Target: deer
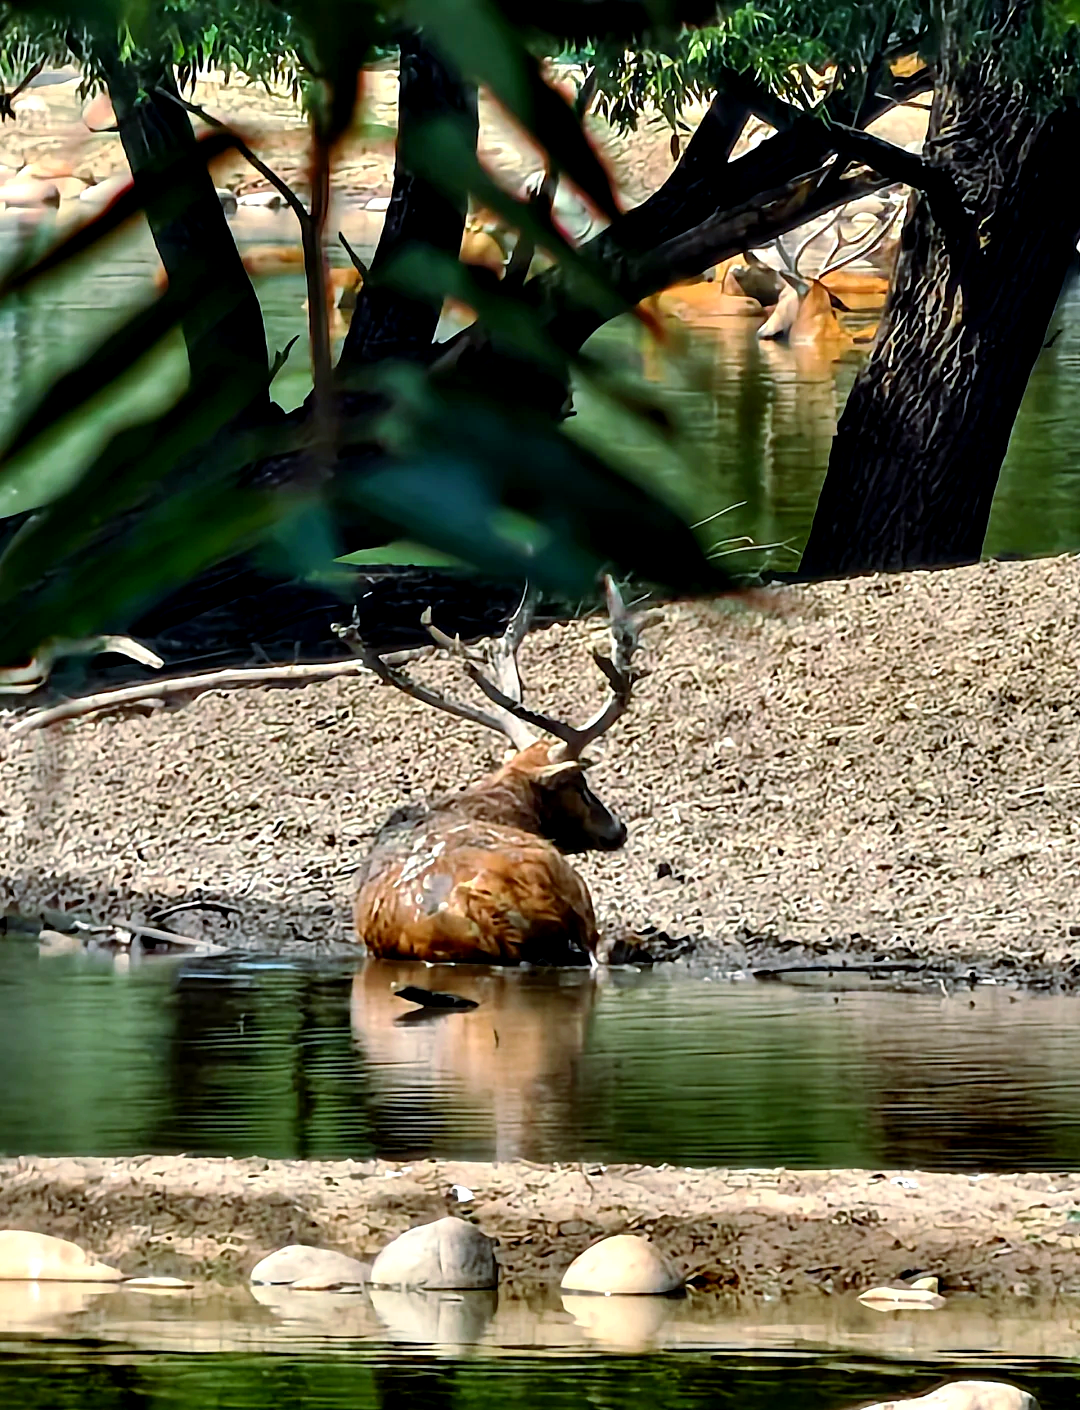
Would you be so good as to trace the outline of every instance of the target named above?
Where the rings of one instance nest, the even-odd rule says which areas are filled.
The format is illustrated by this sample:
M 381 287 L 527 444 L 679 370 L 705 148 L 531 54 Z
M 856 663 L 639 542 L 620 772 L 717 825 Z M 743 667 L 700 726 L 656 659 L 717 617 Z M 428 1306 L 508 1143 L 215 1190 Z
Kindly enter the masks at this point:
M 598 968 L 599 935 L 589 888 L 567 859 L 569 853 L 618 850 L 627 839 L 626 825 L 588 788 L 585 749 L 609 730 L 629 707 L 634 685 L 645 674 L 631 664 L 639 643 L 639 622 L 627 610 L 612 578 L 604 579 L 611 643 L 611 654 L 592 653 L 610 688 L 602 708 L 580 728 L 525 707 L 517 653 L 531 623 L 537 598 L 528 588 L 500 639 L 472 648 L 434 628 L 429 610 L 422 619 L 434 646 L 458 661 L 486 698 L 486 707 L 456 700 L 419 682 L 402 669 L 418 652 L 376 653 L 361 639 L 354 624 L 333 629 L 384 683 L 427 705 L 502 734 L 511 746 L 498 769 L 461 791 L 435 800 L 428 806 L 398 808 L 384 823 L 358 873 L 353 908 L 356 938 L 373 958 L 498 965 L 581 963 Z
M 866 213 L 867 218 L 845 221 L 843 209 L 809 232 L 790 256 L 779 240 L 773 243 L 787 267 L 779 271 L 785 285 L 771 314 L 758 330 L 758 339 L 783 339 L 794 345 L 848 340 L 836 317 L 835 310 L 850 311 L 829 282 L 851 263 L 868 255 L 888 237 L 897 213 L 890 208 L 889 219 L 882 219 Z M 831 228 L 833 232 L 832 247 L 815 278 L 803 275 L 798 266 L 808 247 Z M 863 276 L 870 284 L 856 285 L 849 274 L 845 287 L 855 292 L 879 291 L 888 284 L 879 276 Z M 868 341 L 873 335 L 873 330 L 865 330 L 850 341 Z

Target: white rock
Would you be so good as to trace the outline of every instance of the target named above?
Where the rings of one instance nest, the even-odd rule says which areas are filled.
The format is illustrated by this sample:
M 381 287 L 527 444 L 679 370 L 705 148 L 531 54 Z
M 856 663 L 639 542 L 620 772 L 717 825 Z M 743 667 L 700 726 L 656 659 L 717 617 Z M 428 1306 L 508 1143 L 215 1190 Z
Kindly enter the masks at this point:
M 236 198 L 238 207 L 259 209 L 278 210 L 285 206 L 284 197 L 276 190 L 247 193 Z
M 633 1295 L 665 1294 L 675 1291 L 683 1285 L 682 1277 L 648 1240 L 638 1235 L 615 1235 L 601 1240 L 584 1251 L 567 1269 L 561 1283 L 562 1290 L 575 1292 Z
M 27 208 L 45 206 L 58 206 L 61 198 L 59 190 L 54 182 L 29 178 L 12 180 L 0 188 L 0 200 L 7 208 Z
M 250 1272 L 250 1282 L 258 1284 L 287 1284 L 298 1290 L 320 1290 L 361 1285 L 367 1281 L 370 1271 L 369 1266 L 343 1253 L 301 1245 L 289 1245 L 264 1257 Z
M 859 1302 L 876 1310 L 934 1310 L 945 1306 L 945 1299 L 935 1291 L 927 1287 L 908 1286 L 899 1288 L 881 1287 L 868 1290 L 859 1296 Z
M 0 1230 L 0 1280 L 31 1280 L 94 1283 L 120 1281 L 124 1276 L 119 1270 L 95 1261 L 80 1247 L 72 1242 L 46 1235 L 18 1230 Z
M 162 1275 L 150 1275 L 125 1280 L 124 1285 L 125 1290 L 132 1289 L 143 1291 L 170 1291 L 192 1289 L 195 1284 L 180 1278 Z
M 878 1403 L 865 1410 L 1038 1410 L 1038 1403 L 1030 1393 L 1004 1382 L 958 1380 L 941 1386 L 923 1396 Z
M 451 1216 L 409 1230 L 393 1241 L 377 1256 L 371 1271 L 371 1282 L 379 1286 L 455 1290 L 491 1288 L 497 1286 L 498 1274 L 493 1242 L 471 1223 Z

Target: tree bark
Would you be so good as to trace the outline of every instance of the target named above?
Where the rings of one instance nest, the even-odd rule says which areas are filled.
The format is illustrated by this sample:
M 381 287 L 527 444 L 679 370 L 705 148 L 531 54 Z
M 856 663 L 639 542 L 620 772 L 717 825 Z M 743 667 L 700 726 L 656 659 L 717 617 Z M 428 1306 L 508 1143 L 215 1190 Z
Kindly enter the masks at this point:
M 925 198 L 915 199 L 904 233 L 894 286 L 871 357 L 854 384 L 841 419 L 799 576 L 808 577 L 976 562 L 981 552 L 998 477 L 1021 400 L 1071 262 L 1080 228 L 1080 189 L 1069 177 L 1080 135 L 1080 115 L 1071 107 L 1040 116 L 1019 87 L 1000 81 L 990 62 L 946 66 L 935 100 L 924 157 L 952 178 L 971 219 L 966 243 L 940 229 Z
M 200 271 L 199 297 L 182 325 L 193 379 L 229 378 L 236 382 L 250 418 L 270 415 L 267 344 L 260 306 L 237 249 L 209 173 L 198 154 L 195 136 L 187 112 L 167 95 L 176 92 L 172 70 L 143 71 L 121 60 L 112 39 L 96 45 L 108 82 L 109 92 L 137 193 L 150 172 L 175 171 L 175 185 L 167 204 L 147 197 L 146 215 L 161 261 L 170 280 L 191 281 L 194 271 Z M 216 311 L 208 321 L 206 308 Z
M 423 139 L 423 125 L 434 118 L 454 115 L 470 126 L 474 146 L 479 125 L 476 88 L 463 82 L 416 33 L 400 39 L 398 140 L 394 184 L 389 207 L 371 269 L 372 278 L 364 283 L 343 347 L 337 368 L 339 381 L 360 367 L 388 358 L 422 360 L 428 358 L 441 310 L 441 302 L 412 297 L 378 283 L 378 275 L 393 258 L 411 245 L 423 243 L 457 258 L 464 233 L 466 210 L 410 170 L 409 146 Z

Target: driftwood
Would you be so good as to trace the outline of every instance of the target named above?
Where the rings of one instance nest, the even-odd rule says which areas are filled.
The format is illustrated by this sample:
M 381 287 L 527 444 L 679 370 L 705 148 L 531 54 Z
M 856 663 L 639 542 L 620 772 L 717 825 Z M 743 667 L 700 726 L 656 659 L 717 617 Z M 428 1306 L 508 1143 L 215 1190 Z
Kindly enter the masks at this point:
M 186 696 L 192 698 L 207 691 L 266 685 L 279 686 L 304 685 L 341 676 L 367 673 L 363 662 L 350 659 L 335 662 L 228 669 L 177 678 L 152 680 L 67 701 L 55 706 L 35 711 L 18 719 L 10 728 L 12 735 L 22 735 L 67 720 L 133 705 L 163 703 L 169 699 Z

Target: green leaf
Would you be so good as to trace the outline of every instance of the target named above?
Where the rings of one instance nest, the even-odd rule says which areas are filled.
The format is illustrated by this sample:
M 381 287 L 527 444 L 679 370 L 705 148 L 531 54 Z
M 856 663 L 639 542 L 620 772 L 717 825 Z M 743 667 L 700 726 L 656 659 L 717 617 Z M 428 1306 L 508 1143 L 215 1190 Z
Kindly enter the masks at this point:
M 607 172 L 584 134 L 571 105 L 544 81 L 538 62 L 490 0 L 409 0 L 406 10 L 460 72 L 483 84 L 532 137 L 543 146 L 552 160 L 610 220 L 620 214 Z

